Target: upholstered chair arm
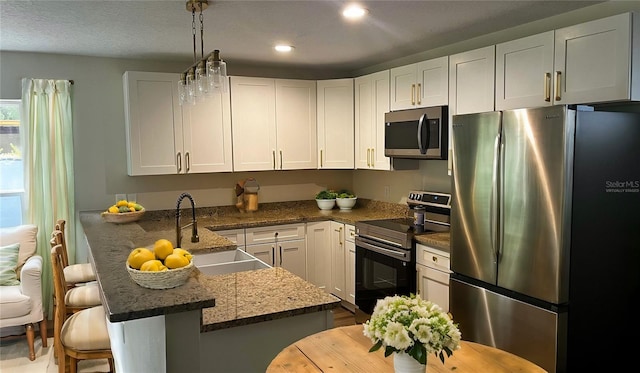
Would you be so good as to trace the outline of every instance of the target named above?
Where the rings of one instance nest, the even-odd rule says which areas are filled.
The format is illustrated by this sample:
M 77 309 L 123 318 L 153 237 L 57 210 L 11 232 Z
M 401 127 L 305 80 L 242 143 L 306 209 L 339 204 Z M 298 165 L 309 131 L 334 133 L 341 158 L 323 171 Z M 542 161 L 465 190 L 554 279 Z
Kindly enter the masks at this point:
M 41 308 L 42 298 L 42 274 L 43 260 L 40 255 L 34 255 L 28 258 L 21 270 L 20 282 L 21 292 L 25 295 L 30 297 L 31 299 L 40 304 L 39 308 Z

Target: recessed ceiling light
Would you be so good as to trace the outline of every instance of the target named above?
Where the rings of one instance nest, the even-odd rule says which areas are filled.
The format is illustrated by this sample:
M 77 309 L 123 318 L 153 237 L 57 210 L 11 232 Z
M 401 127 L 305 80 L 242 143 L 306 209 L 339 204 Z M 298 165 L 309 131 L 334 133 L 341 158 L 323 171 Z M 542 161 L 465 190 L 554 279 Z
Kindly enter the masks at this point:
M 368 11 L 364 8 L 359 5 L 355 4 L 352 4 L 343 10 L 343 16 L 348 19 L 359 19 L 366 15 Z
M 293 50 L 293 46 L 287 45 L 276 45 L 274 48 L 276 51 L 284 53 L 290 52 Z

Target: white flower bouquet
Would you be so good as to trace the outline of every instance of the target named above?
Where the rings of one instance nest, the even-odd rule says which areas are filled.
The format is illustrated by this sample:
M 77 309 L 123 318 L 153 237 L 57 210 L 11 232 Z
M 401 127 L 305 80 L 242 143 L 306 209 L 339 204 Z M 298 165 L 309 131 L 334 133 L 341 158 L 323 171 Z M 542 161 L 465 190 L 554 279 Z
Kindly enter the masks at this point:
M 410 296 L 391 296 L 378 300 L 371 317 L 364 325 L 364 335 L 371 339 L 374 345 L 368 352 L 373 352 L 385 346 L 385 358 L 395 352 L 405 352 L 421 364 L 426 364 L 428 354 L 433 353 L 444 363 L 444 352 L 449 358 L 460 346 L 461 334 L 458 328 L 449 315 L 442 310 L 437 304 L 423 300 L 412 293 Z

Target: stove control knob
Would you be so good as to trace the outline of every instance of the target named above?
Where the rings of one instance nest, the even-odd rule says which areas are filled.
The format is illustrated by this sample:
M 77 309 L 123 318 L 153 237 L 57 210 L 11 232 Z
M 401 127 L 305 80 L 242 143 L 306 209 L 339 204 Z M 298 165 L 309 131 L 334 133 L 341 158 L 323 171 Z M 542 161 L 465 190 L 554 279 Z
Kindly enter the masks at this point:
M 417 194 L 415 197 L 416 200 L 420 201 L 422 196 L 421 194 Z
M 415 195 L 414 193 L 410 193 L 409 195 L 409 199 L 411 200 L 415 199 Z

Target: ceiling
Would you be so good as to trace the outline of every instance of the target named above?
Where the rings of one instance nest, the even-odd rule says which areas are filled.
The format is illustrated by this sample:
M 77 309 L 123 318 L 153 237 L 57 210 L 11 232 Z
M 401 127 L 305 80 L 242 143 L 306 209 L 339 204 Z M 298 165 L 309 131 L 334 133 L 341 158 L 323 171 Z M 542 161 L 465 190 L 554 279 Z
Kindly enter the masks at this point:
M 220 48 L 222 58 L 229 63 L 258 63 L 279 66 L 291 66 L 354 70 L 414 54 L 481 35 L 595 4 L 602 1 L 528 1 L 524 0 L 500 1 L 479 0 L 469 1 L 402 0 L 388 1 L 357 1 L 369 10 L 368 17 L 358 22 L 345 22 L 340 13 L 345 4 L 356 1 L 339 0 L 274 1 L 210 0 L 209 8 L 204 11 L 204 54 Z M 192 18 L 184 0 L 126 1 L 66 1 L 44 0 L 36 1 L 0 0 L 0 50 L 67 54 L 75 55 L 193 62 Z M 280 41 L 296 46 L 292 54 L 278 56 L 272 47 Z M 200 23 L 196 14 L 197 35 Z M 198 58 L 200 58 L 200 42 L 198 38 Z

